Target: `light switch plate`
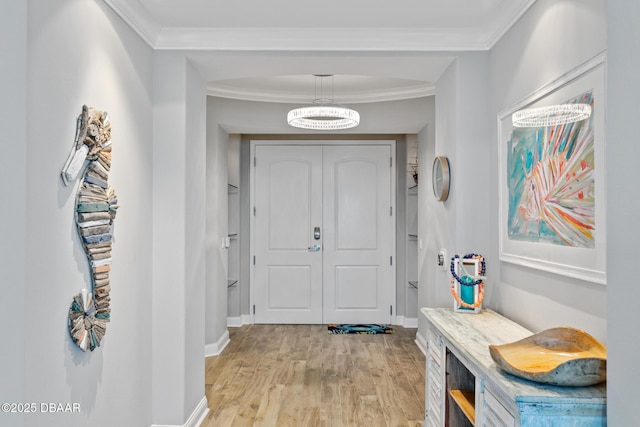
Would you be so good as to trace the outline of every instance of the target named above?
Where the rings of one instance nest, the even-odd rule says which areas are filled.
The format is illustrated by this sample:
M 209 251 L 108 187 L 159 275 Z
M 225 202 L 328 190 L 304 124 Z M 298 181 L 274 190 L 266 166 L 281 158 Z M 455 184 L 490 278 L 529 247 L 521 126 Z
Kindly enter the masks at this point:
M 447 260 L 447 251 L 446 249 L 442 249 L 438 252 L 436 262 L 439 267 L 444 271 L 448 270 L 446 264 Z

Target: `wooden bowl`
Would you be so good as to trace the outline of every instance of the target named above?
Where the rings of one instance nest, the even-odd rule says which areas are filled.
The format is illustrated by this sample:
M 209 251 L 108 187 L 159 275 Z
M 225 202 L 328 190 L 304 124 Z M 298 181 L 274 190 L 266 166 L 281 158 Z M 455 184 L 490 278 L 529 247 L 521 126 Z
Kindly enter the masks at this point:
M 489 345 L 490 356 L 501 369 L 513 375 L 533 381 L 547 384 L 565 386 L 587 386 L 597 384 L 606 380 L 606 347 L 590 335 L 580 330 L 568 327 L 560 327 L 549 329 L 512 343 L 501 345 Z

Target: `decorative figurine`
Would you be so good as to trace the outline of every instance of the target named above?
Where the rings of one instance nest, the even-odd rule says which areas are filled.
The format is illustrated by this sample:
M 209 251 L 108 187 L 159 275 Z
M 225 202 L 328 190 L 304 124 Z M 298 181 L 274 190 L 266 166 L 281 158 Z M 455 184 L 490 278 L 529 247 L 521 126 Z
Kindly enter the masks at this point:
M 454 307 L 454 311 L 468 313 L 478 313 L 481 309 L 482 303 L 485 295 L 484 290 L 484 285 L 486 266 L 484 258 L 480 255 L 472 253 L 463 256 L 462 258 L 456 254 L 451 260 L 450 270 L 451 276 L 451 292 L 455 300 Z M 473 269 L 473 274 L 466 271 L 469 267 Z

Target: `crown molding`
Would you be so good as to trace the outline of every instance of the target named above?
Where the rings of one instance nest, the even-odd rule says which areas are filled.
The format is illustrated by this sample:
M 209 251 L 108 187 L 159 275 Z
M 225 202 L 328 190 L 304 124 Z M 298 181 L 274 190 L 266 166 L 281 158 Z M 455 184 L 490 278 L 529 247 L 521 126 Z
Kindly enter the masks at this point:
M 250 90 L 240 87 L 233 87 L 211 83 L 207 85 L 207 95 L 212 96 L 246 101 L 265 102 L 291 103 L 295 104 L 308 103 L 311 101 L 308 95 L 272 91 Z M 340 104 L 351 104 L 392 101 L 404 100 L 431 96 L 435 95 L 435 85 L 431 83 L 397 89 L 354 92 L 340 92 Z
M 343 52 L 418 52 L 451 51 L 472 51 L 489 49 L 485 35 L 475 30 L 459 29 L 437 29 L 367 28 L 253 28 L 165 28 L 160 31 L 154 48 L 160 50 L 238 51 L 274 51 Z
M 161 27 L 137 0 L 103 0 L 154 49 L 165 50 L 236 51 L 298 51 L 321 52 L 412 52 L 475 51 L 489 50 L 500 38 L 529 8 L 537 0 L 526 0 L 525 6 L 515 7 L 502 10 L 496 17 L 497 24 L 472 29 L 456 28 L 429 29 L 425 28 L 193 28 Z
M 518 9 L 507 11 L 503 14 L 502 22 L 495 26 L 496 30 L 492 34 L 488 34 L 487 42 L 489 49 L 493 47 L 511 28 L 530 8 L 537 0 L 526 0 L 526 2 Z
M 142 39 L 154 49 L 159 35 L 161 32 L 161 27 L 151 16 L 148 12 L 137 0 L 133 1 L 121 0 L 104 0 L 106 4 L 112 8 L 135 32 L 139 34 Z

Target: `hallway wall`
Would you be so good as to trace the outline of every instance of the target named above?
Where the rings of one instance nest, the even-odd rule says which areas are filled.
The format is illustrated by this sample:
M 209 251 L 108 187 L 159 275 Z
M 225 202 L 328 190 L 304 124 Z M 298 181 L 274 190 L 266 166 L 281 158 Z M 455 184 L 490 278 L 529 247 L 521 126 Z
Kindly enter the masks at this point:
M 207 354 L 218 353 L 228 341 L 227 322 L 227 301 L 228 253 L 227 249 L 223 249 L 221 243 L 229 233 L 228 226 L 228 193 L 227 189 L 228 179 L 227 159 L 228 135 L 219 125 L 210 111 L 214 108 L 212 97 L 207 97 L 206 121 L 207 125 L 206 148 L 206 254 L 207 261 L 206 284 L 205 344 L 207 347 Z
M 27 37 L 25 69 L 26 87 L 15 80 L 16 92 L 26 94 L 25 122 L 15 119 L 15 129 L 25 124 L 26 138 L 18 136 L 10 143 L 25 150 L 26 160 L 22 164 L 20 153 L 13 157 L 17 170 L 4 197 L 11 202 L 6 206 L 24 203 L 24 230 L 20 221 L 14 223 L 10 209 L 3 209 L 2 223 L 14 224 L 24 243 L 22 252 L 19 241 L 13 246 L 17 276 L 12 278 L 21 289 L 24 305 L 11 320 L 12 325 L 20 324 L 23 329 L 18 340 L 4 342 L 3 347 L 23 348 L 23 369 L 10 358 L 0 357 L 0 365 L 15 370 L 19 375 L 2 380 L 3 393 L 12 393 L 2 401 L 27 402 L 79 403 L 81 412 L 69 414 L 45 413 L 27 414 L 21 421 L 18 414 L 0 414 L 0 425 L 59 426 L 151 425 L 151 420 L 151 283 L 151 211 L 152 97 L 151 92 L 152 50 L 101 0 L 77 1 L 52 0 L 44 2 L 28 2 L 24 16 L 13 16 L 16 33 L 24 32 Z M 111 280 L 112 318 L 101 346 L 96 351 L 84 353 L 71 342 L 67 329 L 67 313 L 72 297 L 89 283 L 88 265 L 76 233 L 73 217 L 77 182 L 66 188 L 61 181 L 60 172 L 73 143 L 77 117 L 84 104 L 105 110 L 112 116 L 113 164 L 109 182 L 117 192 L 121 206 L 115 221 Z M 1 299 L 20 308 L 20 295 L 15 300 Z M 19 95 L 11 108 L 21 109 Z
M 153 423 L 161 425 L 180 425 L 193 414 L 196 418 L 207 407 L 204 392 L 204 358 L 206 251 L 205 215 L 206 207 L 206 101 L 204 81 L 189 61 L 180 53 L 163 51 L 154 53 L 153 93 L 154 97 L 153 134 L 153 221 L 152 358 L 152 405 Z
M 25 0 L 7 0 L 3 5 L 3 11 L 0 15 L 0 56 L 3 64 L 0 68 L 0 91 L 3 95 L 0 105 L 0 133 L 2 137 L 2 155 L 0 161 L 0 192 L 9 203 L 3 203 L 3 206 L 11 206 L 0 213 L 0 232 L 3 242 L 0 246 L 0 281 L 4 293 L 0 301 L 0 335 L 3 339 L 3 344 L 0 348 L 0 375 L 3 385 L 0 389 L 0 402 L 22 402 L 24 395 L 24 385 L 23 381 L 24 361 L 25 328 L 21 319 L 25 310 L 24 292 L 26 269 L 26 245 L 24 237 L 27 228 L 26 213 L 27 198 L 26 187 L 27 163 L 27 148 L 25 142 L 27 138 L 26 114 L 27 104 L 27 6 Z M 22 427 L 24 419 L 13 418 L 13 426 Z M 4 418 L 0 413 L 0 424 Z
M 608 209 L 607 214 L 609 243 L 607 254 L 608 279 L 607 290 L 607 304 L 610 308 L 607 317 L 608 365 L 607 376 L 608 423 L 612 426 L 629 426 L 638 424 L 638 412 L 636 404 L 640 397 L 638 386 L 640 382 L 640 371 L 637 367 L 640 342 L 637 332 L 640 328 L 640 318 L 635 311 L 626 309 L 637 290 L 637 281 L 633 278 L 633 268 L 637 263 L 636 247 L 640 238 L 640 228 L 630 225 L 636 223 L 640 206 L 638 191 L 637 161 L 640 156 L 636 125 L 640 110 L 637 99 L 640 94 L 640 80 L 636 77 L 640 66 L 640 51 L 635 47 L 640 37 L 640 3 L 623 0 L 607 0 L 608 25 L 607 30 L 608 43 L 607 83 L 607 197 Z
M 491 295 L 494 286 L 493 273 L 497 262 L 491 251 L 492 236 L 486 224 L 492 221 L 491 206 L 484 201 L 489 187 L 490 168 L 486 167 L 489 161 L 491 118 L 486 105 L 490 96 L 489 87 L 484 83 L 488 78 L 488 69 L 489 56 L 487 52 L 460 53 L 456 59 L 445 71 L 436 83 L 435 126 L 435 144 L 430 144 L 424 132 L 419 135 L 420 169 L 426 172 L 427 179 L 419 190 L 419 210 L 418 237 L 422 242 L 422 250 L 418 250 L 419 258 L 420 307 L 453 307 L 453 299 L 450 293 L 449 261 L 456 254 L 478 253 L 483 255 L 487 261 L 487 295 Z M 451 182 L 449 197 L 445 202 L 436 201 L 432 189 L 431 171 L 435 156 L 446 156 L 449 161 Z M 426 333 L 426 319 L 420 316 L 417 340 L 424 349 Z M 437 254 L 440 249 L 446 249 L 445 269 L 436 265 Z M 491 306 L 491 299 L 486 299 L 485 306 Z
M 555 80 L 592 57 L 606 48 L 606 9 L 604 0 L 574 0 L 559 2 L 551 0 L 538 0 L 521 19 L 491 50 L 491 108 L 494 119 L 500 111 L 514 104 L 536 90 Z M 606 343 L 607 338 L 606 329 L 607 308 L 606 303 L 606 286 L 570 278 L 504 262 L 500 264 L 496 280 L 497 286 L 494 305 L 501 313 L 534 331 L 538 331 L 560 325 L 566 325 L 583 329 Z M 497 137 L 494 125 L 493 143 L 489 147 L 491 151 L 491 185 L 487 197 L 496 219 L 489 224 L 495 240 L 492 244 L 492 252 L 498 257 L 498 164 Z M 601 221 L 600 226 L 605 227 L 605 222 Z M 608 245 L 615 244 L 609 239 Z

